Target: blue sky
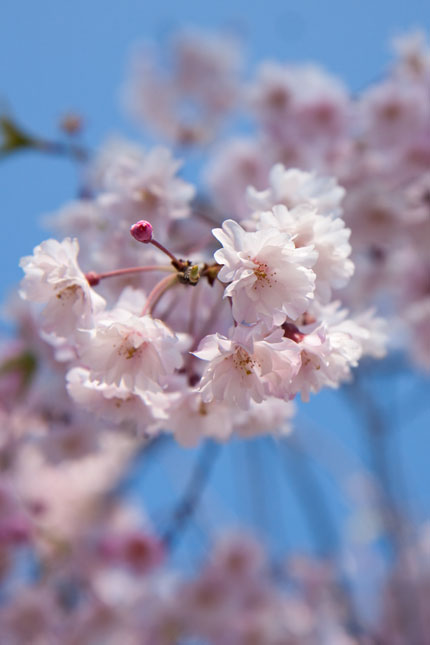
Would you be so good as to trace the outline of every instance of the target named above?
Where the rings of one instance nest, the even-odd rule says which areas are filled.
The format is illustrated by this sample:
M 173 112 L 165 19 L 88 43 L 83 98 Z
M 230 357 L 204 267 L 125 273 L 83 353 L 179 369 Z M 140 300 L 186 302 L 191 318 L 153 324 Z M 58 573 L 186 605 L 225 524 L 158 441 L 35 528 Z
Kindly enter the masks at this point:
M 94 147 L 113 131 L 139 136 L 122 113 L 118 97 L 131 45 L 139 40 L 163 38 L 177 27 L 191 25 L 211 29 L 228 27 L 237 31 L 244 38 L 251 65 L 264 58 L 297 61 L 317 61 L 339 76 L 355 91 L 377 79 L 389 63 L 390 55 L 389 40 L 409 28 L 430 26 L 430 5 L 428 0 L 303 0 L 299 3 L 286 0 L 219 0 L 211 3 L 200 0 L 119 1 L 107 0 L 38 0 L 34 2 L 3 0 L 0 18 L 0 105 L 7 105 L 21 122 L 37 133 L 54 137 L 59 116 L 73 108 L 84 114 L 88 124 L 86 139 Z M 38 224 L 40 216 L 54 211 L 76 194 L 76 171 L 70 161 L 22 153 L 0 164 L 0 214 L 1 218 L 0 297 L 20 278 L 18 259 L 29 252 L 46 234 Z M 417 515 L 425 517 L 430 509 L 428 469 L 429 442 L 425 428 L 430 415 L 418 411 L 413 420 L 405 418 L 390 450 L 396 450 L 405 462 Z M 346 452 L 351 465 L 365 453 L 361 444 L 354 438 L 355 422 L 337 394 L 327 393 L 317 398 L 303 411 L 302 422 L 326 427 L 335 441 L 348 437 Z M 342 513 L 346 503 L 339 498 L 336 481 L 320 472 L 318 482 L 328 494 L 335 513 Z M 423 385 L 421 379 L 408 377 L 395 385 L 403 395 L 408 388 L 417 393 Z M 300 513 L 296 502 L 287 499 L 291 509 L 288 521 L 298 524 Z M 390 395 L 395 384 L 385 382 L 380 387 L 382 401 Z M 295 530 L 295 540 L 300 542 L 304 531 Z

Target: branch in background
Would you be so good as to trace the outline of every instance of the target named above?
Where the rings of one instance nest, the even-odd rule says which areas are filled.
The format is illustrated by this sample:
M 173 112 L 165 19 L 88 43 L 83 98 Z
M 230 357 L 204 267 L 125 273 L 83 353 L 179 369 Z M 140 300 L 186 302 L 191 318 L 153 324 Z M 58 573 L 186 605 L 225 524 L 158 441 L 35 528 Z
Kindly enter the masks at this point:
M 31 150 L 70 158 L 80 163 L 86 162 L 90 156 L 89 152 L 84 146 L 74 143 L 66 141 L 52 141 L 29 133 L 15 121 L 12 117 L 4 115 L 0 115 L 0 160 L 18 151 Z
M 208 442 L 202 448 L 183 495 L 174 511 L 170 525 L 164 532 L 160 538 L 169 549 L 173 549 L 195 512 L 205 488 L 209 480 L 217 457 L 220 451 L 220 444 Z
M 373 473 L 377 479 L 382 497 L 379 510 L 382 522 L 394 548 L 398 547 L 401 540 L 399 535 L 400 521 L 398 507 L 393 489 L 389 463 L 387 453 L 387 446 L 388 430 L 379 406 L 369 390 L 365 388 L 357 372 L 354 382 L 343 389 L 359 414 L 362 418 L 364 427 L 368 442 Z
M 309 533 L 320 556 L 327 557 L 339 552 L 340 542 L 337 527 L 324 495 L 308 461 L 304 449 L 300 444 L 297 438 L 288 437 L 278 444 L 281 449 L 277 452 L 283 463 L 283 472 L 288 484 L 292 483 L 300 504 L 300 508 L 307 524 Z
M 341 542 L 339 534 L 339 530 L 330 508 L 313 471 L 304 447 L 296 436 L 291 436 L 280 441 L 278 455 L 286 466 L 282 469 L 287 483 L 292 482 L 299 501 L 301 511 L 305 518 L 309 532 L 314 542 L 319 557 L 330 560 L 335 556 L 341 556 Z M 349 628 L 353 634 L 358 635 L 363 633 L 362 623 L 356 610 L 350 586 L 345 579 L 336 579 L 335 586 L 338 590 L 348 618 Z
M 411 639 L 409 643 L 421 643 L 423 630 L 419 599 L 421 591 L 419 575 L 410 562 L 404 555 L 408 550 L 407 522 L 400 509 L 393 486 L 391 466 L 388 456 L 387 441 L 390 435 L 388 424 L 377 401 L 372 388 L 366 388 L 358 373 L 354 382 L 345 390 L 356 407 L 357 412 L 362 415 L 367 436 L 375 475 L 378 480 L 382 494 L 382 498 L 379 505 L 379 514 L 395 556 L 397 556 L 399 569 L 403 572 L 402 583 L 397 587 L 396 609 L 406 634 Z M 396 463 L 396 478 L 401 480 L 405 486 L 405 478 L 400 464 Z

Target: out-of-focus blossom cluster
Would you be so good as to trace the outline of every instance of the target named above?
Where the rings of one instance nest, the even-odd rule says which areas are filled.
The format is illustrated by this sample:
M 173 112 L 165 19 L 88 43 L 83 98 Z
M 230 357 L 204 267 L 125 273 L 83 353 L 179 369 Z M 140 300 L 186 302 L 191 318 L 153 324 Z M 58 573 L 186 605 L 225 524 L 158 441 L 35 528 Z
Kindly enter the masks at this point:
M 158 134 L 179 145 L 204 145 L 215 137 L 220 127 L 235 106 L 241 89 L 240 78 L 242 55 L 237 39 L 233 35 L 208 33 L 188 29 L 178 33 L 174 37 L 167 55 L 166 51 L 162 54 L 149 45 L 140 48 L 134 53 L 130 78 L 125 88 L 124 95 L 125 102 L 135 119 L 148 125 Z
M 351 645 L 359 642 L 349 634 L 347 609 L 336 595 L 338 590 L 335 576 L 329 565 L 303 559 L 278 565 L 276 574 L 271 571 L 264 549 L 258 542 L 243 534 L 226 535 L 218 540 L 206 561 L 193 575 L 184 576 L 166 567 L 163 547 L 148 527 L 139 526 L 134 513 L 113 499 L 106 499 L 94 509 L 90 520 L 83 513 L 83 498 L 75 491 L 73 498 L 81 513 L 79 531 L 57 533 L 52 524 L 45 525 L 43 532 L 34 507 L 32 546 L 36 549 L 40 571 L 23 590 L 19 581 L 9 590 L 9 601 L 0 605 L 0 623 L 4 645 L 23 645 L 29 642 L 42 643 L 60 638 L 65 643 L 127 642 L 131 645 L 173 645 L 196 637 L 214 644 L 306 645 L 328 639 L 334 644 Z M 15 524 L 13 542 L 22 544 L 29 536 L 22 523 L 19 532 L 17 517 L 10 494 L 2 488 L 0 502 L 11 524 Z M 33 504 L 39 494 L 45 505 L 37 511 L 41 517 L 50 511 L 51 492 L 40 484 L 35 470 Z M 56 485 L 70 485 L 70 473 L 57 470 Z M 8 548 L 12 537 L 2 526 L 0 541 L 2 549 Z M 5 565 L 7 561 L 3 556 L 0 577 L 6 577 Z M 88 482 L 89 470 L 83 472 Z
M 22 452 L 19 466 L 0 479 L 0 578 L 4 591 L 0 612 L 1 641 L 7 645 L 25 645 L 29 642 L 96 643 L 127 643 L 131 645 L 174 645 L 195 639 L 215 645 L 315 645 L 326 642 L 335 645 L 375 645 L 379 643 L 408 645 L 412 633 L 424 644 L 428 628 L 429 562 L 427 529 L 422 535 L 419 548 L 403 550 L 395 567 L 383 587 L 376 619 L 367 622 L 358 614 L 344 581 L 330 562 L 302 556 L 272 562 L 258 541 L 243 533 L 227 533 L 217 538 L 205 561 L 186 574 L 168 566 L 166 548 L 149 523 L 115 495 L 106 493 L 118 477 L 118 465 L 129 457 L 130 447 L 114 438 L 99 456 L 83 459 L 77 466 L 43 468 L 31 447 Z M 13 573 L 15 564 L 30 554 L 36 566 L 27 566 L 25 574 Z
M 174 645 L 195 639 L 215 645 L 316 645 L 322 642 L 339 645 L 409 644 L 411 633 L 424 644 L 428 628 L 429 561 L 428 528 L 422 532 L 419 543 L 412 551 L 407 545 L 400 551 L 398 560 L 382 588 L 377 610 L 369 621 L 360 614 L 343 578 L 330 561 L 301 556 L 270 558 L 261 543 L 248 535 L 237 531 L 218 536 L 203 562 L 194 562 L 193 570 L 186 575 L 168 564 L 168 543 L 158 536 L 151 523 L 113 490 L 133 450 L 133 443 L 115 435 L 104 442 L 100 454 L 83 457 L 77 462 L 46 465 L 34 445 L 24 446 L 12 467 L 3 463 L 0 484 L 0 583 L 2 591 L 0 622 L 2 642 L 6 645 L 25 645 L 29 642 L 95 643 L 128 643 L 132 645 Z

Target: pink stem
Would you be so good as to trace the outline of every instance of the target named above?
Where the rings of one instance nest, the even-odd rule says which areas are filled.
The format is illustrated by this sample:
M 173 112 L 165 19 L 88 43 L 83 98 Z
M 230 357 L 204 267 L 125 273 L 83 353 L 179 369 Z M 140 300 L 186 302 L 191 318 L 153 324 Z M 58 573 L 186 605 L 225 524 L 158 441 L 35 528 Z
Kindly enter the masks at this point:
M 146 272 L 153 271 L 165 271 L 172 272 L 175 270 L 169 265 L 149 265 L 147 266 L 135 267 L 131 267 L 120 269 L 115 270 L 108 272 L 98 274 L 94 272 L 88 272 L 86 275 L 88 282 L 93 286 L 98 284 L 100 280 L 107 278 L 114 277 L 136 273 Z
M 160 243 L 154 239 L 150 239 L 150 243 L 156 247 L 164 253 L 169 257 L 175 262 L 178 262 L 178 260 L 174 254 L 173 254 L 165 247 Z
M 173 275 L 174 276 L 169 275 L 162 279 L 153 289 L 149 294 L 146 302 L 141 314 L 143 316 L 151 312 L 163 294 L 172 286 L 177 282 L 177 274 Z

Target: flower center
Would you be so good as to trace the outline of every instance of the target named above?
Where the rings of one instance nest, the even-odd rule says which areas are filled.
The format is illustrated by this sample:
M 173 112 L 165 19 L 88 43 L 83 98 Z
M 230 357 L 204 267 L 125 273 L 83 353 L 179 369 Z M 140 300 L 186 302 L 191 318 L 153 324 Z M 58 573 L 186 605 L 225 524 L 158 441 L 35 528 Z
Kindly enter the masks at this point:
M 254 274 L 257 279 L 254 285 L 254 289 L 257 289 L 257 286 L 263 286 L 271 288 L 276 281 L 275 277 L 277 272 L 271 269 L 266 262 L 254 258 L 251 260 L 255 263 Z
M 233 363 L 235 368 L 242 371 L 247 375 L 251 375 L 253 368 L 256 364 L 256 361 L 240 346 L 236 351 L 233 357 Z
M 302 366 L 306 368 L 309 364 L 313 369 L 317 370 L 321 370 L 321 365 L 320 361 L 318 357 L 314 355 L 309 353 L 305 350 L 304 349 L 301 353 L 302 362 Z
M 60 291 L 56 294 L 56 298 L 62 302 L 62 304 L 66 304 L 67 302 L 74 301 L 79 296 L 83 289 L 78 285 L 74 284 L 67 287 Z
M 120 346 L 118 350 L 118 354 L 128 360 L 141 355 L 146 344 L 147 343 L 142 343 L 137 347 L 132 344 L 128 335 L 124 340 Z

